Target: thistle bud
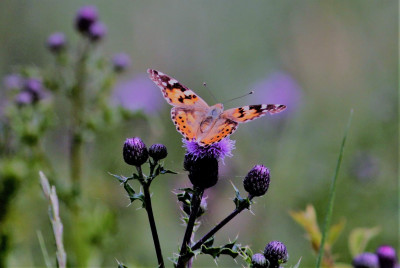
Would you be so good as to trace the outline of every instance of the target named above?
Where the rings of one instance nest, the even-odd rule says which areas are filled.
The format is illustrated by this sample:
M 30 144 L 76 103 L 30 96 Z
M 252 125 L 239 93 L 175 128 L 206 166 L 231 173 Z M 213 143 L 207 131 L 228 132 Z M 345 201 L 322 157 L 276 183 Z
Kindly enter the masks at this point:
M 123 154 L 124 160 L 127 164 L 135 166 L 140 166 L 146 162 L 148 158 L 148 151 L 146 146 L 142 140 L 138 137 L 134 137 L 132 138 L 127 138 L 125 142 L 123 148 Z
M 77 13 L 75 21 L 75 25 L 78 31 L 85 34 L 89 32 L 89 28 L 90 28 L 92 24 L 98 20 L 98 12 L 96 7 L 88 5 L 89 6 L 84 6 L 79 9 Z
M 101 41 L 99 40 L 103 39 L 107 32 L 107 28 L 105 24 L 101 22 L 96 22 L 92 24 L 89 29 L 88 35 L 91 41 L 94 42 Z
M 162 144 L 153 144 L 149 149 L 149 154 L 154 160 L 156 162 L 159 160 L 166 158 L 168 153 L 167 152 L 167 148 Z
M 352 264 L 354 268 L 379 268 L 379 264 L 378 257 L 376 254 L 368 252 L 365 252 L 358 255 L 353 259 Z
M 115 72 L 122 72 L 128 68 L 131 64 L 131 59 L 128 54 L 124 53 L 119 53 L 115 55 L 114 55 L 112 59 L 112 61 L 113 67 Z
M 260 253 L 257 253 L 252 256 L 251 268 L 264 268 L 268 267 L 268 262 L 264 255 Z
M 47 46 L 50 51 L 56 54 L 60 52 L 65 49 L 66 41 L 65 35 L 64 34 L 60 32 L 57 32 L 50 35 L 47 40 Z
M 255 165 L 249 172 L 246 176 L 243 181 L 243 184 L 245 189 L 250 195 L 255 196 L 260 196 L 264 195 L 267 191 L 269 187 L 270 181 L 270 173 L 268 168 L 262 165 Z
M 269 268 L 278 268 L 280 264 L 285 263 L 286 263 L 288 259 L 288 255 L 286 247 L 282 242 L 278 241 L 270 241 L 265 248 L 264 253 L 265 258 L 269 261 L 270 265 L 269 264 Z
M 376 254 L 378 257 L 380 268 L 394 268 L 396 263 L 397 263 L 397 258 L 395 249 L 393 247 L 386 245 L 382 245 L 376 250 Z
M 38 79 L 32 78 L 28 78 L 25 82 L 23 90 L 31 94 L 32 99 L 32 103 L 36 103 L 44 97 L 43 86 L 42 82 Z
M 192 184 L 197 187 L 204 189 L 214 186 L 218 180 L 218 159 L 211 157 L 206 157 L 200 158 L 196 157 L 191 154 L 186 154 L 184 160 L 184 166 L 185 170 L 189 171 L 189 178 Z

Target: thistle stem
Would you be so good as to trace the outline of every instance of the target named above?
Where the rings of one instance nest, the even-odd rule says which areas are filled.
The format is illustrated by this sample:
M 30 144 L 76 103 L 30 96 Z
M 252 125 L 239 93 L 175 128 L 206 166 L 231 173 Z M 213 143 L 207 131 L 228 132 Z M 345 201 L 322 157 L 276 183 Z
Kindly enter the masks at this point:
M 180 251 L 180 255 L 177 264 L 176 268 L 183 268 L 190 259 L 191 258 L 187 259 L 187 249 L 189 245 L 190 247 L 190 239 L 192 235 L 195 222 L 196 218 L 201 202 L 202 197 L 205 189 L 195 188 L 193 195 L 191 207 L 191 211 L 187 225 L 187 226 L 181 247 Z
M 165 267 L 164 263 L 160 244 L 158 235 L 155 221 L 152 208 L 151 197 L 149 189 L 151 181 L 146 181 L 144 180 L 142 171 L 140 166 L 136 166 L 137 170 L 139 174 L 141 184 L 142 184 L 143 188 L 145 203 L 145 207 L 148 217 L 151 230 L 154 244 L 158 261 L 158 266 L 159 268 L 163 268 Z
M 196 241 L 195 245 L 190 249 L 195 250 L 199 248 L 211 237 L 225 225 L 237 215 L 246 208 L 246 207 L 245 203 L 241 203 L 243 204 L 237 208 L 230 214 L 212 229 L 197 242 Z M 254 197 L 250 195 L 248 197 L 249 201 L 250 200 Z

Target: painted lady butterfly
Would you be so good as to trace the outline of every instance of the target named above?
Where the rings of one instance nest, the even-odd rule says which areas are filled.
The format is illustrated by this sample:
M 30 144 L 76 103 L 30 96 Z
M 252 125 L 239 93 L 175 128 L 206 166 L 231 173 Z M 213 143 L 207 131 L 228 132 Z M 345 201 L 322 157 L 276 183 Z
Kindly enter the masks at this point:
M 191 90 L 181 84 L 176 80 L 156 70 L 148 69 L 151 80 L 161 89 L 164 96 L 168 103 L 174 106 L 171 110 L 171 117 L 178 131 L 188 140 L 193 140 L 202 146 L 208 146 L 221 140 L 236 131 L 238 124 L 261 117 L 267 113 L 272 114 L 278 113 L 286 109 L 286 105 L 272 104 L 268 104 L 252 105 L 234 108 L 224 111 L 221 102 L 210 107 L 205 101 L 198 96 Z

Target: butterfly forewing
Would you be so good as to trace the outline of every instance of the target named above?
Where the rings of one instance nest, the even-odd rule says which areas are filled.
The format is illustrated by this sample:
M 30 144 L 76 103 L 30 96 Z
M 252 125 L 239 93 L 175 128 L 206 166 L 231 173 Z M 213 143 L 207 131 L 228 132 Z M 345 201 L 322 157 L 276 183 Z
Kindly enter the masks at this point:
M 166 99 L 168 103 L 174 106 L 181 107 L 186 107 L 190 106 L 191 108 L 198 107 L 207 108 L 209 107 L 206 102 L 191 90 L 174 79 L 163 73 L 152 69 L 148 69 L 147 71 L 149 74 L 151 79 L 161 90 L 165 99 Z
M 225 111 L 221 116 L 235 121 L 240 123 L 249 121 L 260 117 L 268 113 L 273 114 L 278 113 L 286 109 L 286 105 L 274 104 L 262 104 L 258 105 L 252 105 L 235 108 L 230 109 Z

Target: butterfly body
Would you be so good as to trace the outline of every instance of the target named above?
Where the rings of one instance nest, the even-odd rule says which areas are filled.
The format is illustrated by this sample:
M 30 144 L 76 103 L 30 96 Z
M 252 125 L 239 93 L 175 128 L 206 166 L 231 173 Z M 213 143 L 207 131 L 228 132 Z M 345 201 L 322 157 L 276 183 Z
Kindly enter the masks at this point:
M 220 103 L 210 106 L 191 90 L 181 84 L 176 80 L 156 70 L 149 69 L 148 72 L 151 78 L 161 90 L 167 102 L 173 106 L 171 110 L 171 118 L 175 125 L 177 130 L 189 141 L 196 141 L 202 146 L 208 146 L 221 140 L 236 131 L 238 124 L 252 120 L 268 113 L 273 114 L 283 111 L 286 107 L 285 105 L 271 104 L 250 105 L 231 109 L 224 111 L 223 104 Z

